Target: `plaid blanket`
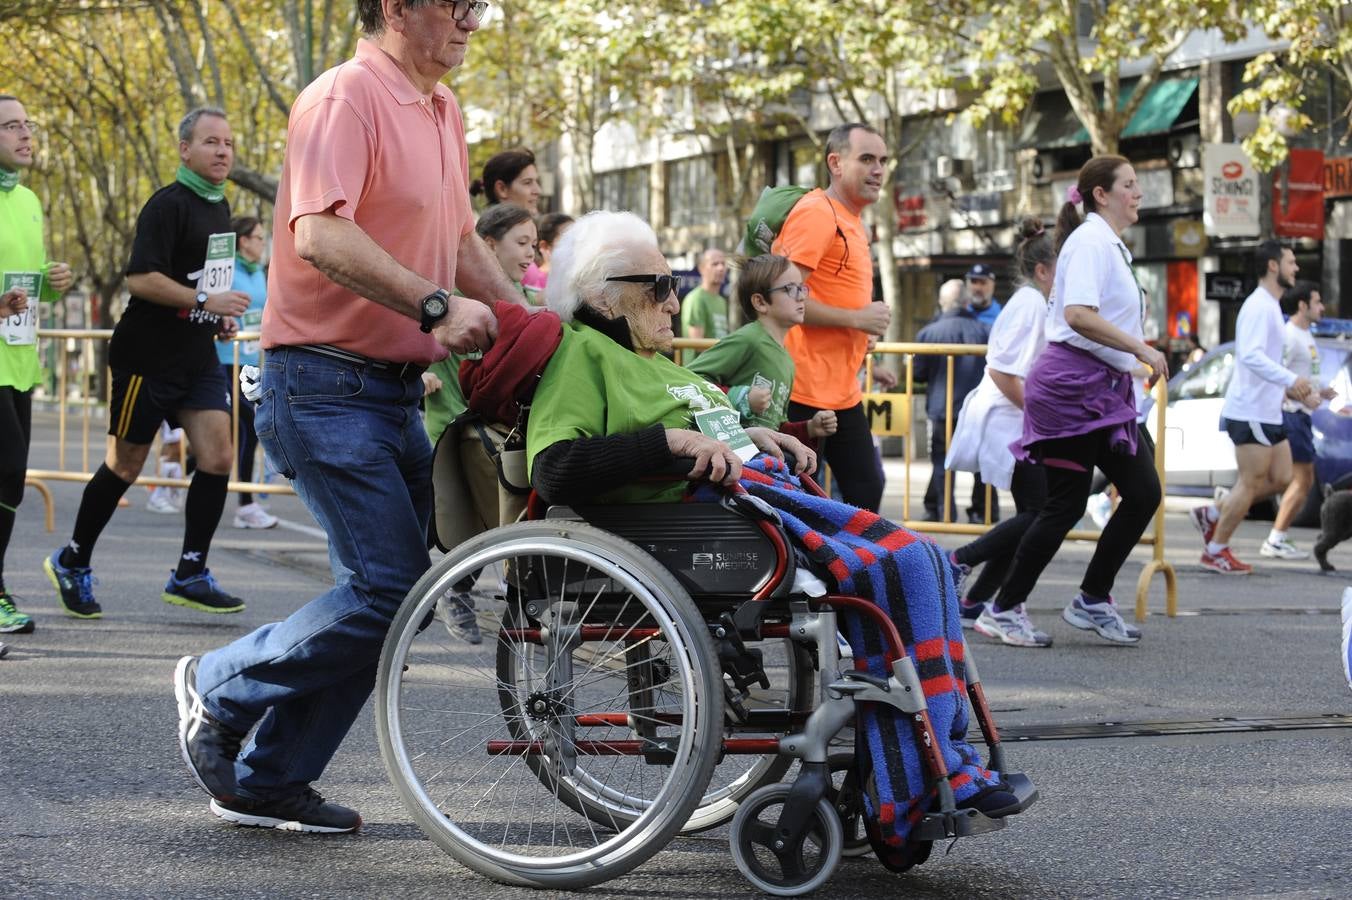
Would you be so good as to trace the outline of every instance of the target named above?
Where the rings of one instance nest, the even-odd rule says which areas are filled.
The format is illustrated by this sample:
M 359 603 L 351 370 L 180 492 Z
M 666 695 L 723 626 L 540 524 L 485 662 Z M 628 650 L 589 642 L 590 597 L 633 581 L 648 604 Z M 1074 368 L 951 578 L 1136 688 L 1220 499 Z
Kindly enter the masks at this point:
M 921 681 L 929 711 L 959 804 L 1001 784 L 999 774 L 982 767 L 980 755 L 965 739 L 968 723 L 963 644 L 954 579 L 947 553 L 930 540 L 886 520 L 876 514 L 806 492 L 780 462 L 762 454 L 743 467 L 741 484 L 748 492 L 776 509 L 791 536 L 799 543 L 819 574 L 828 573 L 840 593 L 874 601 L 895 623 Z M 857 723 L 856 756 L 867 812 L 886 844 L 899 847 L 935 799 L 925 788 L 923 767 L 909 718 L 889 706 L 862 702 Z M 877 676 L 888 677 L 882 633 L 868 620 L 847 611 L 841 614 L 844 634 L 853 651 L 855 668 Z

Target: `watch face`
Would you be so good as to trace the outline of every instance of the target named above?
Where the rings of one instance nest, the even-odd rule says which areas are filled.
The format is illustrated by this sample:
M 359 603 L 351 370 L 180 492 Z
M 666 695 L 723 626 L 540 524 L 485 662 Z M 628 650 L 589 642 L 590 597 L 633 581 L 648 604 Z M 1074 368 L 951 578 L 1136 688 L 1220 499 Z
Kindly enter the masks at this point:
M 440 296 L 434 295 L 427 298 L 423 301 L 423 308 L 424 314 L 430 317 L 436 318 L 444 315 L 447 309 L 447 304 L 445 299 Z

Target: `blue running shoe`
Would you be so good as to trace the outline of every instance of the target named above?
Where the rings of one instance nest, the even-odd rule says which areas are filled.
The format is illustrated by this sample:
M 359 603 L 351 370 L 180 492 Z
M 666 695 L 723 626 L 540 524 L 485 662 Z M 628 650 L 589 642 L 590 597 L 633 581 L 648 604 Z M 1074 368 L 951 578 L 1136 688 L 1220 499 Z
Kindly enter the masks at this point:
M 172 572 L 162 596 L 164 602 L 208 613 L 237 613 L 245 610 L 245 603 L 242 599 L 229 594 L 222 590 L 208 569 L 182 582 L 178 581 Z
M 61 566 L 59 560 L 64 548 L 60 548 L 44 560 L 44 570 L 58 593 L 61 604 L 66 614 L 76 618 L 87 619 L 101 618 L 102 614 L 101 608 L 94 598 L 92 569 L 85 567 L 74 567 L 68 568 Z
M 1087 603 L 1083 594 L 1077 594 L 1076 598 L 1063 610 L 1062 619 L 1078 629 L 1095 631 L 1099 636 L 1108 641 L 1123 644 L 1136 644 L 1143 634 L 1140 629 L 1124 621 L 1111 597 L 1105 602 Z
M 959 614 L 961 625 L 963 629 L 974 629 L 976 621 L 987 607 L 988 604 L 980 602 L 969 602 L 965 597 L 961 599 L 959 606 Z

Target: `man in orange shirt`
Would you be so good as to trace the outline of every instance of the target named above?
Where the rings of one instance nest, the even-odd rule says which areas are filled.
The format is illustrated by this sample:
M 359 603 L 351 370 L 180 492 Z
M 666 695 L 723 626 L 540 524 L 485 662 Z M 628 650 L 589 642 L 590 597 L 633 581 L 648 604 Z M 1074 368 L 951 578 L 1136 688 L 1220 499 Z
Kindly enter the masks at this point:
M 830 178 L 828 188 L 810 191 L 792 209 L 772 249 L 788 258 L 804 273 L 809 292 L 804 324 L 790 331 L 785 342 L 797 368 L 788 411 L 789 420 L 809 419 L 820 410 L 835 410 L 838 424 L 837 432 L 825 440 L 822 452 L 847 504 L 877 512 L 881 504 L 884 484 L 883 472 L 862 405 L 858 376 L 871 336 L 883 336 L 891 318 L 885 303 L 873 301 L 873 271 L 867 235 L 860 217 L 864 209 L 876 202 L 885 179 L 887 148 L 881 135 L 867 124 L 851 123 L 836 127 L 827 137 L 825 161 Z
M 361 826 L 358 812 L 324 800 L 314 787 L 373 688 L 381 643 L 404 596 L 430 565 L 425 536 L 431 508 L 431 447 L 417 411 L 424 367 L 448 354 L 488 348 L 497 332 L 487 301 L 520 296 L 473 228 L 463 123 L 457 101 L 440 79 L 461 62 L 487 3 L 358 0 L 358 12 L 365 34 L 352 59 L 323 74 L 302 91 L 290 114 L 286 155 L 275 208 L 274 249 L 261 335 L 266 354 L 255 424 L 261 445 L 327 532 L 335 586 L 279 623 L 270 624 L 203 657 L 182 657 L 174 675 L 181 753 L 197 783 L 211 795 L 211 812 L 238 825 L 345 834 Z M 453 285 L 467 296 L 449 297 Z

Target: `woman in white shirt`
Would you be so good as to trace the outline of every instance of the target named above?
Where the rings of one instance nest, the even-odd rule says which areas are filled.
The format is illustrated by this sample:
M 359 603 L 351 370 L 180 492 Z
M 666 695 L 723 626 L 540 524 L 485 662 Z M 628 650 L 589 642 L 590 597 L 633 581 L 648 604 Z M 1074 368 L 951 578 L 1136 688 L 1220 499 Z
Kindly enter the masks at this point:
M 1076 597 L 1063 610 L 1065 622 L 1115 643 L 1134 644 L 1140 640 L 1140 630 L 1122 621 L 1110 594 L 1117 573 L 1148 525 L 1162 498 L 1152 456 L 1138 436 L 1132 371 L 1142 362 L 1152 370 L 1151 382 L 1168 376 L 1165 356 L 1143 340 L 1143 297 L 1121 234 L 1136 221 L 1142 196 L 1132 165 L 1121 156 L 1099 156 L 1084 164 L 1058 218 L 1055 246 L 1057 259 L 1046 345 L 1025 381 L 1023 439 L 1012 446 L 1016 457 L 1043 465 L 1047 481 L 1047 501 L 1020 541 L 1010 573 L 990 608 L 980 618 L 984 633 L 1033 630 L 1022 607 L 1041 574 L 1084 511 L 1096 465 L 1118 489 L 1122 501 L 1103 530 Z M 1083 220 L 1076 206 L 1084 205 Z
M 978 618 L 1005 579 L 1021 537 L 1045 502 L 1046 482 L 1043 467 L 1015 460 L 1009 445 L 1021 439 L 1023 431 L 1023 385 L 1028 372 L 1046 344 L 1044 329 L 1055 266 L 1051 237 L 1040 218 L 1024 218 L 1014 253 L 1014 267 L 1021 286 L 1009 299 L 989 335 L 984 378 L 963 404 L 945 463 L 948 469 L 979 472 L 984 482 L 1012 492 L 1018 513 L 952 554 L 952 562 L 967 569 L 986 564 L 961 601 L 960 614 L 964 627 L 976 627 Z M 991 635 L 1015 646 L 1046 646 L 1051 639 L 1031 629 L 1010 628 Z

